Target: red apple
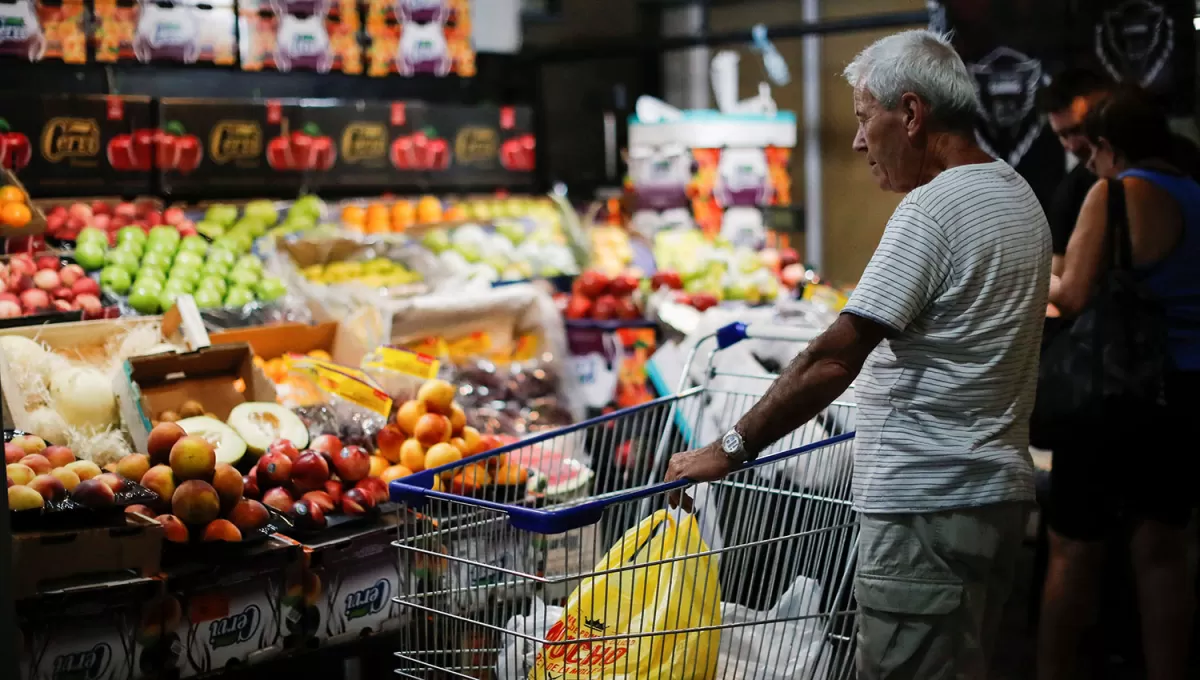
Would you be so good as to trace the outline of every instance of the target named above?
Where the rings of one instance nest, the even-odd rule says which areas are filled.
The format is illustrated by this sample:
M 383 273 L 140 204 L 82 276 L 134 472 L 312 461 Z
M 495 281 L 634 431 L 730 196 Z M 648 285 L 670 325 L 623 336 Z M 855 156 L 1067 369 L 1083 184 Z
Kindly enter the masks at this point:
M 111 208 L 107 203 L 101 200 L 94 200 L 91 204 L 90 209 L 94 215 L 106 215 L 111 214 Z
M 0 318 L 17 318 L 23 315 L 23 311 L 20 305 L 14 302 L 7 300 L 0 300 Z
M 669 288 L 673 290 L 678 290 L 682 289 L 683 285 L 682 279 L 678 272 L 667 270 L 656 272 L 652 277 L 651 282 L 652 289 L 656 290 L 663 287 Z
M 138 212 L 136 207 L 133 203 L 127 202 L 123 202 L 118 204 L 117 204 L 113 210 L 114 217 L 120 218 L 131 221 L 136 218 Z
M 69 302 L 74 299 L 74 294 L 70 288 L 60 287 L 52 292 L 53 298 L 57 300 L 64 300 Z
M 80 279 L 86 277 L 86 272 L 82 267 L 76 264 L 70 264 L 63 267 L 59 273 L 60 278 L 64 286 L 71 287 Z
M 81 295 L 91 295 L 99 297 L 101 293 L 100 287 L 97 281 L 86 276 L 76 280 L 71 286 L 72 291 L 77 297 Z
M 333 457 L 334 468 L 340 479 L 346 482 L 356 482 L 366 477 L 370 470 L 370 458 L 365 449 L 354 445 L 345 447 Z
M 68 209 L 68 215 L 71 217 L 76 217 L 85 221 L 90 221 L 93 216 L 93 211 L 88 205 L 81 203 L 73 203 Z
M 285 455 L 294 463 L 301 455 L 295 446 L 290 440 L 284 439 L 278 439 L 271 443 L 267 450 L 269 453 L 281 453 Z
M 575 283 L 578 287 L 580 293 L 588 297 L 595 298 L 604 295 L 609 285 L 609 280 L 605 275 L 599 272 L 587 270 L 577 278 Z
M 47 230 L 52 236 L 65 229 L 67 218 L 65 209 L 60 213 L 51 212 L 51 213 L 47 215 Z
M 54 310 L 60 312 L 66 312 L 73 311 L 77 308 L 72 302 L 65 300 L 57 299 L 52 301 L 51 305 Z
M 703 292 L 699 292 L 692 295 L 692 306 L 699 311 L 704 311 L 719 304 L 716 297 L 710 293 Z
M 781 266 L 784 267 L 795 264 L 799 264 L 800 259 L 798 253 L 795 249 L 788 247 L 780 249 L 779 253 Z
M 143 215 L 142 219 L 149 228 L 163 224 L 162 212 L 155 210 L 148 210 Z
M 198 233 L 196 228 L 192 222 L 188 220 L 186 220 L 178 225 L 177 224 L 177 229 L 181 237 L 193 236 Z
M 73 301 L 76 307 L 84 312 L 87 317 L 92 318 L 97 317 L 103 313 L 103 307 L 100 299 L 94 295 L 90 294 L 82 294 L 75 296 Z
M 61 260 L 55 256 L 45 255 L 37 258 L 35 264 L 39 270 L 49 270 L 57 272 L 61 267 Z
M 616 317 L 622 320 L 635 320 L 641 318 L 641 314 L 636 304 L 628 297 L 623 297 L 616 300 Z
M 10 273 L 6 289 L 18 294 L 33 288 L 33 279 L 30 275 L 14 271 Z
M 610 295 L 603 295 L 597 299 L 593 307 L 592 316 L 593 320 L 602 321 L 611 320 L 617 317 L 617 299 Z
M 639 284 L 639 279 L 635 276 L 626 272 L 613 278 L 609 285 L 609 293 L 617 297 L 627 296 L 637 289 Z
M 324 452 L 331 456 L 339 452 L 343 447 L 342 443 L 339 438 L 331 434 L 324 434 L 317 437 L 310 442 L 309 448 L 318 451 Z
M 56 270 L 43 269 L 37 272 L 33 277 L 34 285 L 38 288 L 45 291 L 54 291 L 62 286 L 61 280 Z
M 298 491 L 305 492 L 323 489 L 325 482 L 329 480 L 330 474 L 329 466 L 324 458 L 318 452 L 309 452 L 299 457 L 292 466 L 291 475 L 292 482 Z
M 23 308 L 28 312 L 32 312 L 45 309 L 50 307 L 50 298 L 46 291 L 38 289 L 28 289 L 21 293 L 20 298 Z
M 107 215 L 96 215 L 91 222 L 91 226 L 102 230 L 107 231 L 112 228 L 113 218 Z
M 32 276 L 37 272 L 37 268 L 36 264 L 30 255 L 26 253 L 22 253 L 13 257 L 9 264 L 9 268 L 10 272 Z
M 285 513 L 289 511 L 294 500 L 289 492 L 280 486 L 269 490 L 264 494 L 262 500 L 263 504 Z
M 182 208 L 176 206 L 172 206 L 163 211 L 162 218 L 164 223 L 170 225 L 177 225 L 181 222 L 186 219 L 186 215 Z
M 256 467 L 256 476 L 260 489 L 284 485 L 290 481 L 292 466 L 291 460 L 285 455 L 281 453 L 271 453 L 267 452 L 258 460 Z
M 566 307 L 565 313 L 565 317 L 569 319 L 586 319 L 590 317 L 592 310 L 593 304 L 590 299 L 580 296 L 572 296 Z

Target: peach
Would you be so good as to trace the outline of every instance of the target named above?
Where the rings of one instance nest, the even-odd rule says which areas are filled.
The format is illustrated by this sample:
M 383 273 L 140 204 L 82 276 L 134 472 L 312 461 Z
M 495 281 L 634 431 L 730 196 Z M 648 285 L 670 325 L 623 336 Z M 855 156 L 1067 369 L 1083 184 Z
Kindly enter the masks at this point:
M 157 517 L 157 513 L 148 506 L 140 504 L 135 504 L 126 507 L 124 511 L 127 514 L 137 514 L 152 519 Z
M 426 469 L 432 469 L 455 463 L 463 458 L 461 452 L 456 448 L 448 444 L 443 443 L 441 444 L 436 444 L 427 451 L 425 459 Z M 459 469 L 455 468 L 441 473 L 446 478 L 452 477 Z
M 203 533 L 203 541 L 208 542 L 216 541 L 235 542 L 240 542 L 242 539 L 241 531 L 230 521 L 223 519 L 215 519 L 206 526 Z
M 15 436 L 10 442 L 23 450 L 27 455 L 40 453 L 47 447 L 47 443 L 39 436 L 28 434 Z
M 188 528 L 179 517 L 169 514 L 163 514 L 155 518 L 159 524 L 164 527 L 164 536 L 166 540 L 176 543 L 187 543 L 189 539 L 189 532 Z
M 150 468 L 150 458 L 147 454 L 134 453 L 124 457 L 117 463 L 117 473 L 125 478 L 135 482 L 139 482 Z
M 56 468 L 63 467 L 75 461 L 76 457 L 71 449 L 65 446 L 49 446 L 40 453 Z
M 86 460 L 78 460 L 64 467 L 76 473 L 82 482 L 93 478 L 101 474 L 102 470 L 96 463 Z
M 59 501 L 66 497 L 67 491 L 62 482 L 49 474 L 42 474 L 37 476 L 29 482 L 28 487 L 38 492 L 46 501 L 51 502 Z
M 290 493 L 285 489 L 281 487 L 276 487 L 267 491 L 263 497 L 264 504 L 273 508 L 278 511 L 285 513 L 290 510 L 294 500 Z
M 161 422 L 152 429 L 147 440 L 147 451 L 153 465 L 168 464 L 171 451 L 176 443 L 187 435 L 183 428 L 173 422 Z
M 310 501 L 318 506 L 324 512 L 333 512 L 336 507 L 332 497 L 325 491 L 311 491 L 303 495 L 300 500 Z
M 10 442 L 5 444 L 5 461 L 6 465 L 16 463 L 27 454 L 24 450 L 15 444 Z
M 461 436 L 467 447 L 467 453 L 464 455 L 474 455 L 483 452 L 481 435 L 476 429 L 470 426 L 466 426 L 462 428 Z
M 407 439 L 401 447 L 399 464 L 415 472 L 425 469 L 426 454 L 425 449 L 417 439 Z
M 427 408 L 423 401 L 416 400 L 410 400 L 401 405 L 397 412 L 395 422 L 405 434 L 411 435 L 415 432 L 417 423 L 421 417 L 427 414 Z
M 256 500 L 248 499 L 243 499 L 229 512 L 228 519 L 244 534 L 257 530 L 266 525 L 270 519 L 270 514 L 264 505 Z
M 29 483 L 37 474 L 33 469 L 26 465 L 19 463 L 15 463 L 6 465 L 6 477 L 16 485 L 24 485 Z
M 198 480 L 188 480 L 179 485 L 172 497 L 172 513 L 187 525 L 206 525 L 218 517 L 220 510 L 220 499 L 215 489 L 206 482 Z
M 27 510 L 44 507 L 45 500 L 41 494 L 28 486 L 19 485 L 8 487 L 8 506 L 10 511 Z
M 339 438 L 331 434 L 323 434 L 312 440 L 309 445 L 310 449 L 326 453 L 330 456 L 333 456 L 343 448 L 342 443 Z
M 156 465 L 148 470 L 142 478 L 141 484 L 158 495 L 163 501 L 168 502 L 172 499 L 176 489 L 176 482 L 173 471 L 166 465 Z
M 459 435 L 466 426 L 466 415 L 464 410 L 456 403 L 452 403 L 450 409 L 449 418 L 451 423 L 452 431 L 455 435 Z
M 438 443 L 444 443 L 449 441 L 452 433 L 449 419 L 442 415 L 429 413 L 418 419 L 413 435 L 424 447 L 430 447 Z
M 202 437 L 196 436 L 187 436 L 180 439 L 172 446 L 169 456 L 169 464 L 179 481 L 201 480 L 206 482 L 212 479 L 216 463 L 215 451 L 211 443 Z
M 333 460 L 335 470 L 340 479 L 346 482 L 356 482 L 368 475 L 370 468 L 370 457 L 363 448 L 351 445 L 345 447 L 335 455 Z
M 397 423 L 389 422 L 376 434 L 376 441 L 378 449 L 376 453 L 390 463 L 399 462 L 400 449 L 407 436 Z
M 379 477 L 391 464 L 388 459 L 378 455 L 372 455 L 370 458 L 370 469 L 368 473 L 368 477 Z
M 291 478 L 292 462 L 284 453 L 265 453 L 258 461 L 256 465 L 256 478 L 260 489 L 280 486 L 288 483 Z
M 291 480 L 299 493 L 323 489 L 325 482 L 329 480 L 331 474 L 327 461 L 319 453 L 309 452 L 300 456 L 291 467 Z
M 48 474 L 54 467 L 45 456 L 38 454 L 29 454 L 24 457 L 18 462 L 30 468 L 37 474 Z
M 115 495 L 111 487 L 98 478 L 92 478 L 80 482 L 71 495 L 72 499 L 87 507 L 96 508 L 111 507 L 115 502 Z
M 418 389 L 417 399 L 425 404 L 428 411 L 448 416 L 456 393 L 455 388 L 450 383 L 443 380 L 434 379 L 426 382 Z
M 500 485 L 522 485 L 526 484 L 528 477 L 528 471 L 521 466 L 504 464 L 496 469 L 493 476 L 493 483 Z
M 233 466 L 223 463 L 215 465 L 212 482 L 212 486 L 216 491 L 220 500 L 222 511 L 229 511 L 242 499 L 244 488 L 242 476 Z
M 411 470 L 403 465 L 395 465 L 386 469 L 379 477 L 386 484 L 390 484 L 390 482 L 407 477 L 413 474 Z
M 343 493 L 343 488 L 340 482 L 332 480 L 325 482 L 324 488 L 325 492 L 333 499 L 335 505 L 340 506 Z
M 373 495 L 359 488 L 354 488 L 345 492 L 342 497 L 342 509 L 345 514 L 352 515 L 362 515 L 366 514 L 375 508 L 375 499 Z
M 464 458 L 472 454 L 465 440 L 460 437 L 453 437 L 449 442 L 449 444 L 459 450 Z
M 69 492 L 74 490 L 81 480 L 75 472 L 64 467 L 52 470 L 50 474 L 61 482 L 66 490 Z
M 290 440 L 284 439 L 278 439 L 271 443 L 267 450 L 268 453 L 282 453 L 294 463 L 300 456 L 300 452 Z
M 297 528 L 304 531 L 314 531 L 324 528 L 327 524 L 324 512 L 320 506 L 312 500 L 303 499 L 294 503 L 288 514 Z
M 106 472 L 97 476 L 93 479 L 103 482 L 111 488 L 114 494 L 122 491 L 127 487 L 127 482 L 119 474 Z
M 377 477 L 368 477 L 359 481 L 354 487 L 364 491 L 373 494 L 376 504 L 380 504 L 388 502 L 389 498 L 389 492 L 386 483 Z
M 113 474 L 117 474 L 117 465 L 114 461 L 113 463 L 109 463 L 103 466 L 102 471 Z

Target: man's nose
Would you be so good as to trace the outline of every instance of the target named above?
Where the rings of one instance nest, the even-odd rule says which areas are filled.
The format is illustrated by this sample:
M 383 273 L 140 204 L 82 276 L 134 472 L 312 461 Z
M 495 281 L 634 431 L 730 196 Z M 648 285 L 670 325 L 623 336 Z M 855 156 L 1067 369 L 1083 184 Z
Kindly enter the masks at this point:
M 852 145 L 853 150 L 860 152 L 864 152 L 867 150 L 867 146 L 864 133 L 860 128 L 856 133 Z

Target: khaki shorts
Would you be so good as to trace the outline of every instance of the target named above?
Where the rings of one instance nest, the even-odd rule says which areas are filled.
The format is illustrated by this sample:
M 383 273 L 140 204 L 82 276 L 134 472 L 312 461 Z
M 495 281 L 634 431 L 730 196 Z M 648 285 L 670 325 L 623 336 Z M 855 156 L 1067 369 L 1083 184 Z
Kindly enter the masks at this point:
M 1023 540 L 1028 505 L 1008 503 L 929 514 L 861 515 L 860 523 L 859 563 L 855 583 L 860 615 L 858 642 L 859 680 L 985 678 L 1003 607 L 1011 590 L 1016 560 Z

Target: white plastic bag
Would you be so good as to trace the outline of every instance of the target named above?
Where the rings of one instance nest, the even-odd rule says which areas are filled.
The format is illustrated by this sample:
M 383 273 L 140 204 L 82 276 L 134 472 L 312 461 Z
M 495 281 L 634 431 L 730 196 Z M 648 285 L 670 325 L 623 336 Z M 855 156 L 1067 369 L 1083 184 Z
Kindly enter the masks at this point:
M 828 675 L 830 658 L 833 650 L 826 646 L 824 635 L 827 619 L 815 616 L 820 610 L 823 592 L 816 581 L 804 576 L 798 576 L 774 608 L 766 611 L 755 610 L 736 604 L 722 603 L 722 624 L 730 627 L 722 630 L 717 678 L 753 678 L 757 680 L 797 680 L 801 679 L 824 680 Z M 774 623 L 755 623 L 795 617 L 814 617 Z
M 526 680 L 533 668 L 539 648 L 537 644 L 521 635 L 533 638 L 544 638 L 550 627 L 562 616 L 563 607 L 547 606 L 540 598 L 533 598 L 529 615 L 514 616 L 505 623 L 505 629 L 518 634 L 505 636 L 505 646 L 498 655 L 496 665 L 496 680 Z

